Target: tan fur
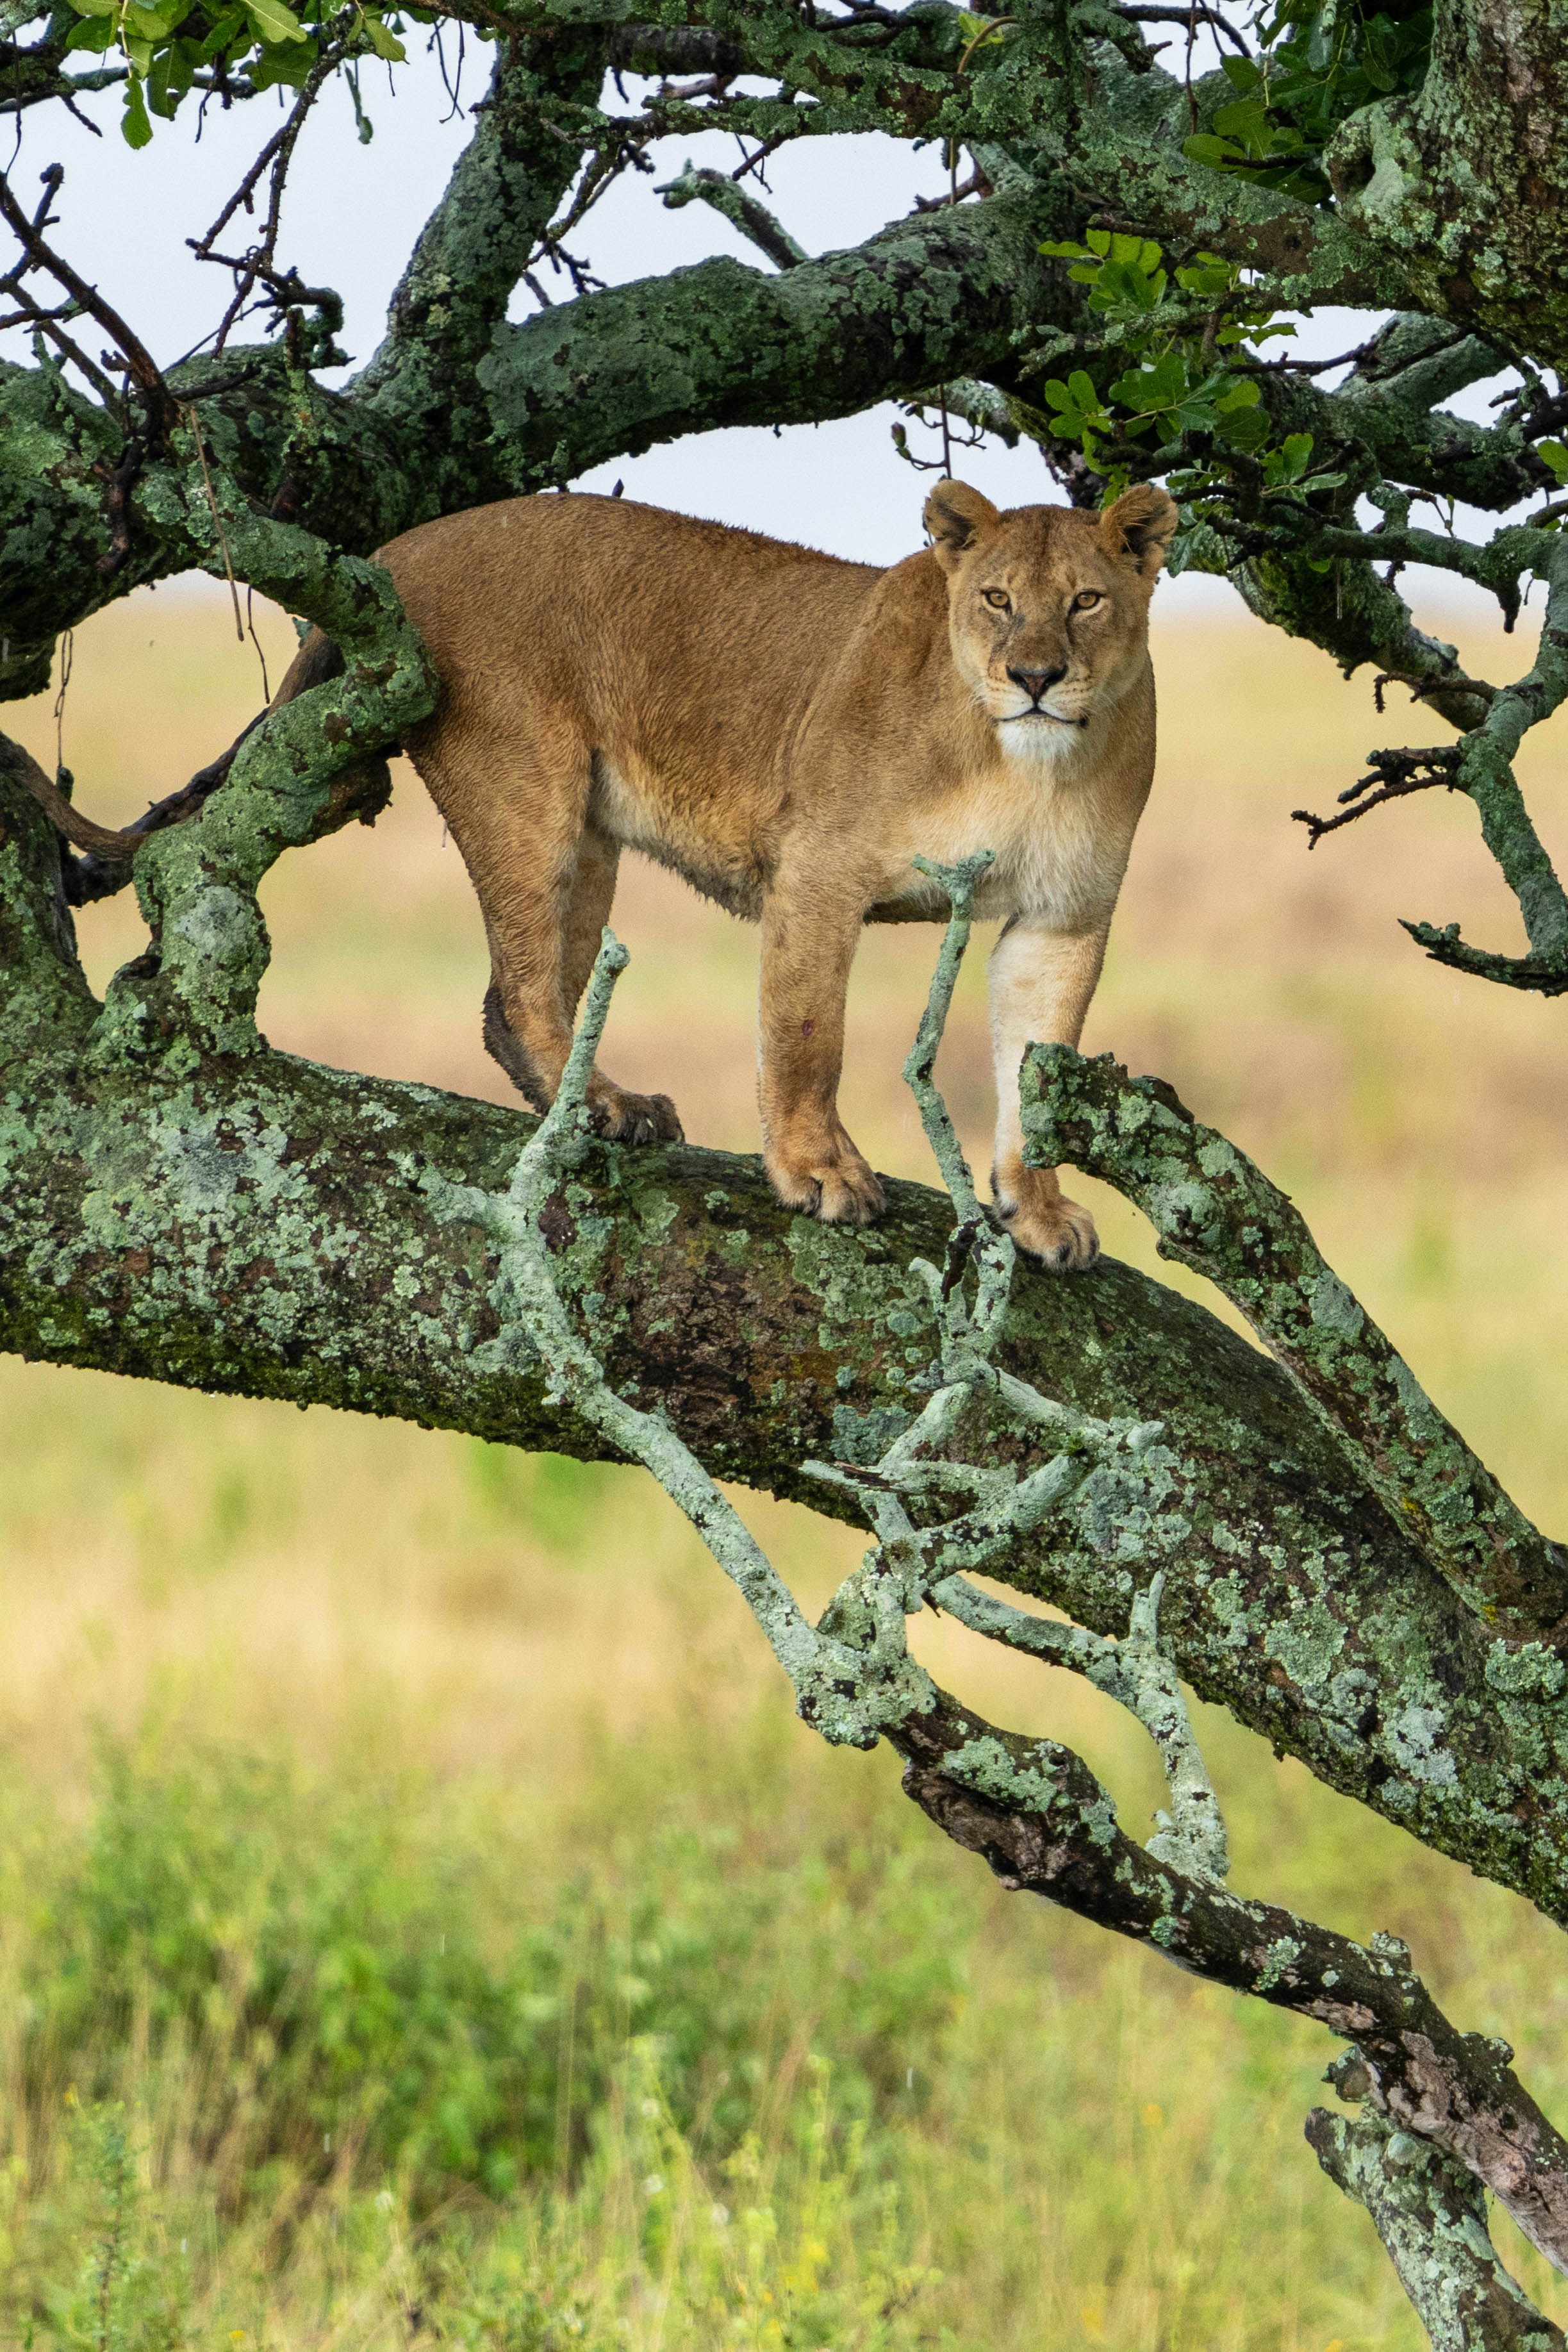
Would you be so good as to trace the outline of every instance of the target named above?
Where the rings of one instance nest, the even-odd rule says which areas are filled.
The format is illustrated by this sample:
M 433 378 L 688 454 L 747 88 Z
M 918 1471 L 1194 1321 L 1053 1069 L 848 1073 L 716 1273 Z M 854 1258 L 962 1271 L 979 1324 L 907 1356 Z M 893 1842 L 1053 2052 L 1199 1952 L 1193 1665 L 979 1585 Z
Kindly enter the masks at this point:
M 1017 1098 L 1018 1061 L 1030 1039 L 1078 1041 L 1153 765 L 1155 700 L 1146 642 L 1147 604 L 1176 515 L 1163 491 L 1136 488 L 1101 518 L 1048 506 L 999 512 L 974 489 L 944 481 L 926 502 L 933 547 L 883 572 L 642 506 L 580 495 L 525 498 L 426 524 L 381 551 L 442 681 L 440 705 L 406 742 L 465 860 L 482 907 L 492 958 L 485 1040 L 536 1107 L 553 1099 L 624 846 L 641 849 L 762 930 L 760 1096 L 767 1167 L 781 1200 L 830 1220 L 867 1221 L 882 1205 L 880 1185 L 841 1123 L 836 1105 L 849 971 L 863 920 L 944 918 L 946 903 L 910 865 L 916 852 L 947 862 L 986 846 L 998 853 L 977 911 L 1009 919 L 991 966 L 992 1025 L 999 1103 L 994 1180 L 998 1208 L 1020 1245 L 1059 1265 L 1089 1264 L 1098 1248 L 1088 1213 L 1062 1198 L 1054 1172 L 1023 1167 Z M 596 1071 L 590 1097 L 602 1133 L 632 1140 L 680 1136 L 669 1099 L 630 1093 Z M 277 699 L 303 689 L 321 659 L 310 640 Z

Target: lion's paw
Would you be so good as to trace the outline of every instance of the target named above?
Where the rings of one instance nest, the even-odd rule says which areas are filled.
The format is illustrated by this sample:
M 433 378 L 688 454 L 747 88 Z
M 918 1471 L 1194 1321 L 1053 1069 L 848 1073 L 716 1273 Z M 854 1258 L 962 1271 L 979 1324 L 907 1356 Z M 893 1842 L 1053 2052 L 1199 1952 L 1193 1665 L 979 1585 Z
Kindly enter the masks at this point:
M 1099 1243 L 1092 1214 L 1081 1205 L 1059 1194 L 1054 1201 L 1037 1202 L 998 1202 L 998 1212 L 1005 1229 L 1020 1250 L 1037 1258 L 1056 1272 L 1082 1271 L 1093 1265 L 1099 1256 Z
M 884 1193 L 877 1178 L 848 1137 L 819 1152 L 796 1156 L 769 1151 L 766 1162 L 769 1178 L 780 1201 L 789 1208 L 815 1215 L 821 1222 L 863 1225 L 875 1220 L 884 1209 Z
M 662 1142 L 677 1143 L 684 1140 L 684 1130 L 672 1099 L 665 1095 L 643 1096 L 607 1084 L 594 1090 L 590 1101 L 590 1119 L 593 1131 L 604 1139 L 635 1145 Z

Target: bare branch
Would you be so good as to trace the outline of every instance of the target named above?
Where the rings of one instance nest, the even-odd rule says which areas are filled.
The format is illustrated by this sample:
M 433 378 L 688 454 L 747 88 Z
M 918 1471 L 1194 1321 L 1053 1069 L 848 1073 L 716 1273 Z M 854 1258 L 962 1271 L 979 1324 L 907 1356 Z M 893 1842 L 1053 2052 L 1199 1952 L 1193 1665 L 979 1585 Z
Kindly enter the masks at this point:
M 63 167 L 55 164 L 43 175 L 47 191 L 45 203 L 30 219 L 16 200 L 5 172 L 0 169 L 0 214 L 22 245 L 31 266 L 43 268 L 62 286 L 85 315 L 90 316 L 117 344 L 131 377 L 145 399 L 155 431 L 166 436 L 175 421 L 178 404 L 162 374 L 141 342 L 117 310 L 46 243 L 41 230 L 48 223 L 47 202 L 64 180 Z
M 1309 848 L 1315 847 L 1320 837 L 1350 824 L 1389 801 L 1438 786 L 1452 792 L 1464 790 L 1458 775 L 1460 751 L 1458 744 L 1426 750 L 1394 750 L 1369 752 L 1370 772 L 1337 796 L 1344 814 L 1324 819 L 1301 809 L 1291 812 L 1291 817 L 1309 828 Z
M 1241 56 L 1250 58 L 1249 45 L 1221 11 L 1195 0 L 1191 7 L 1153 5 L 1151 0 L 1119 0 L 1113 13 L 1126 22 L 1168 24 L 1189 27 L 1200 23 L 1221 34 Z
M 810 259 L 810 256 L 753 194 L 742 188 L 727 174 L 708 168 L 697 169 L 689 161 L 677 179 L 655 188 L 667 209 L 676 210 L 698 199 L 708 204 L 768 257 L 781 271 Z

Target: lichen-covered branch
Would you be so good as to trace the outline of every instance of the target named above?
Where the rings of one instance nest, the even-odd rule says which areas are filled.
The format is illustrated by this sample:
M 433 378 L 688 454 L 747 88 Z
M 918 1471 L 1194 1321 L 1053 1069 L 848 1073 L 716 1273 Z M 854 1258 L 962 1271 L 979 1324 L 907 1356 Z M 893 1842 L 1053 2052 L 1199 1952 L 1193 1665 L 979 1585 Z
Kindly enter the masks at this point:
M 1353 2119 L 1315 2108 L 1306 2121 L 1306 2137 L 1324 2171 L 1345 2194 L 1366 2209 L 1436 2352 L 1561 2352 L 1568 2338 L 1542 2315 L 1498 2260 L 1488 2230 L 1484 2190 L 1459 2163 L 1432 2144 L 1373 2115 Z
M 1237 1305 L 1347 1451 L 1397 1524 L 1408 1526 L 1428 1559 L 1483 1622 L 1522 1642 L 1556 1632 L 1568 1613 L 1568 1560 L 1528 1520 L 1423 1392 L 1410 1370 L 1322 1256 L 1294 1205 L 1232 1143 L 1200 1123 L 1156 1080 L 1133 1080 L 1109 1055 L 1088 1061 L 1066 1046 L 1031 1047 L 1021 1077 L 1026 1152 L 1041 1165 L 1070 1163 L 1103 1179 L 1137 1203 L 1154 1224 L 1161 1252 L 1207 1276 Z
M 1476 804 L 1487 845 L 1519 904 L 1531 950 L 1527 958 L 1512 958 L 1473 948 L 1460 940 L 1456 924 L 1437 929 L 1424 921 L 1405 926 L 1435 960 L 1459 971 L 1550 994 L 1568 992 L 1568 898 L 1528 814 L 1511 763 L 1525 732 L 1552 714 L 1568 696 L 1568 541 L 1559 536 L 1549 543 L 1541 563 L 1547 581 L 1546 607 L 1537 659 L 1530 672 L 1494 696 L 1482 719 L 1460 746 L 1455 782 Z
M 560 31 L 553 40 L 500 47 L 488 93 L 476 110 L 476 131 L 455 168 L 450 184 L 417 243 L 393 296 L 385 340 L 355 385 L 355 400 L 424 441 L 435 435 L 460 449 L 489 428 L 476 373 L 506 320 L 508 302 L 582 161 L 584 142 L 569 135 L 560 123 L 597 99 L 606 68 L 606 37 L 593 26 L 580 32 Z

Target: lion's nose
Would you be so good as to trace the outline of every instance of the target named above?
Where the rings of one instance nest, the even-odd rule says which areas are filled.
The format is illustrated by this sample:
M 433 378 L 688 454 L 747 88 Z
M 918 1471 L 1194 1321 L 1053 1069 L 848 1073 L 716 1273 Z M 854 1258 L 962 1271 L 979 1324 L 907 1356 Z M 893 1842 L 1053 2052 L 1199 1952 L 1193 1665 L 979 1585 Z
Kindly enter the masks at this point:
M 1009 667 L 1007 674 L 1009 679 L 1030 696 L 1031 700 L 1037 702 L 1047 690 L 1066 675 L 1066 664 L 1051 667 Z

